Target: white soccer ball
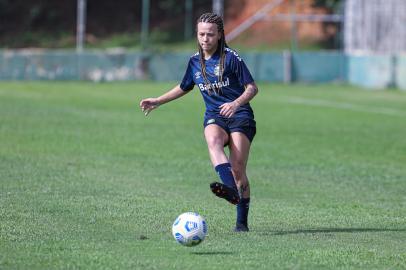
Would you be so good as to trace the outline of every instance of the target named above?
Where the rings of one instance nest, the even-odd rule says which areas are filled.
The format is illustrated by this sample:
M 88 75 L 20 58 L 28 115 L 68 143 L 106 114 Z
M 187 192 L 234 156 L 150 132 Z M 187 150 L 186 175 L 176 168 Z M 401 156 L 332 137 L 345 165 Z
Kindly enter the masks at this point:
M 207 234 L 207 226 L 206 222 L 204 218 L 198 214 L 193 212 L 187 212 L 178 216 L 174 222 L 172 226 L 172 233 L 177 242 L 182 245 L 190 247 L 195 246 L 201 243 L 204 239 Z

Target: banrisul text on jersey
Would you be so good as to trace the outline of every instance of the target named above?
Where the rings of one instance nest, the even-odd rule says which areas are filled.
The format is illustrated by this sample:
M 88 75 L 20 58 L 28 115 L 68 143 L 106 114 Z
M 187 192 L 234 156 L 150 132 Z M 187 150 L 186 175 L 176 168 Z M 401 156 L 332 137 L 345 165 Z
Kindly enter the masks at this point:
M 226 80 L 220 82 L 216 82 L 208 84 L 199 83 L 198 86 L 201 91 L 206 91 L 211 90 L 215 88 L 219 88 L 229 86 L 230 84 L 229 78 L 226 78 Z

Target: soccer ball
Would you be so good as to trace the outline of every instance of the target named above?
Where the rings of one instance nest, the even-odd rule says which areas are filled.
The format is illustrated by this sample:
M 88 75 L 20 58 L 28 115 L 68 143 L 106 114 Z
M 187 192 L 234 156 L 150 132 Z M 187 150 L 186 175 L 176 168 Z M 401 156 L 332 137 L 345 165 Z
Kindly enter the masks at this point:
M 204 239 L 207 233 L 207 227 L 206 222 L 204 218 L 198 214 L 193 212 L 187 212 L 178 216 L 174 222 L 172 226 L 172 233 L 177 242 L 182 245 L 190 247 L 195 246 L 201 243 Z

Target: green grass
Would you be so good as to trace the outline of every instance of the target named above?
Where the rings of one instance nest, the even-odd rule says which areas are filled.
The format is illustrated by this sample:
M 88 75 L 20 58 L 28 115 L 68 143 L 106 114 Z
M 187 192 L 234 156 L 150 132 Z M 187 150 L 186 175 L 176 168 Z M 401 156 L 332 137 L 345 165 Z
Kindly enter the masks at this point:
M 406 93 L 398 91 L 367 91 L 345 86 L 328 85 L 306 86 L 260 85 L 260 92 L 252 104 L 256 114 L 258 132 L 252 147 L 248 171 L 251 182 L 252 197 L 249 234 L 236 234 L 231 231 L 235 217 L 235 209 L 211 194 L 207 185 L 217 177 L 210 165 L 202 131 L 203 102 L 197 90 L 179 100 L 164 106 L 144 118 L 138 107 L 140 98 L 159 95 L 171 87 L 171 83 L 118 83 L 104 84 L 57 82 L 1 82 L 0 87 L 0 269 L 406 269 Z M 198 211 L 208 222 L 209 234 L 202 244 L 192 249 L 177 245 L 171 234 L 171 225 L 177 215 L 185 211 Z

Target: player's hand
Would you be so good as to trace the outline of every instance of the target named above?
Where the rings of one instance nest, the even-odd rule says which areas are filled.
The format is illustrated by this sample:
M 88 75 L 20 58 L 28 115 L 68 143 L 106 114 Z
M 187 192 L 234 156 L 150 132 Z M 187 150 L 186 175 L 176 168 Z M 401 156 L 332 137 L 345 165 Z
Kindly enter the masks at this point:
M 160 106 L 158 99 L 156 98 L 148 98 L 146 99 L 141 100 L 140 105 L 140 107 L 142 111 L 145 115 L 146 116 L 153 110 Z
M 234 101 L 232 102 L 222 104 L 219 108 L 221 109 L 220 111 L 220 115 L 224 116 L 228 118 L 232 117 L 235 113 L 240 105 L 239 104 L 238 102 Z

